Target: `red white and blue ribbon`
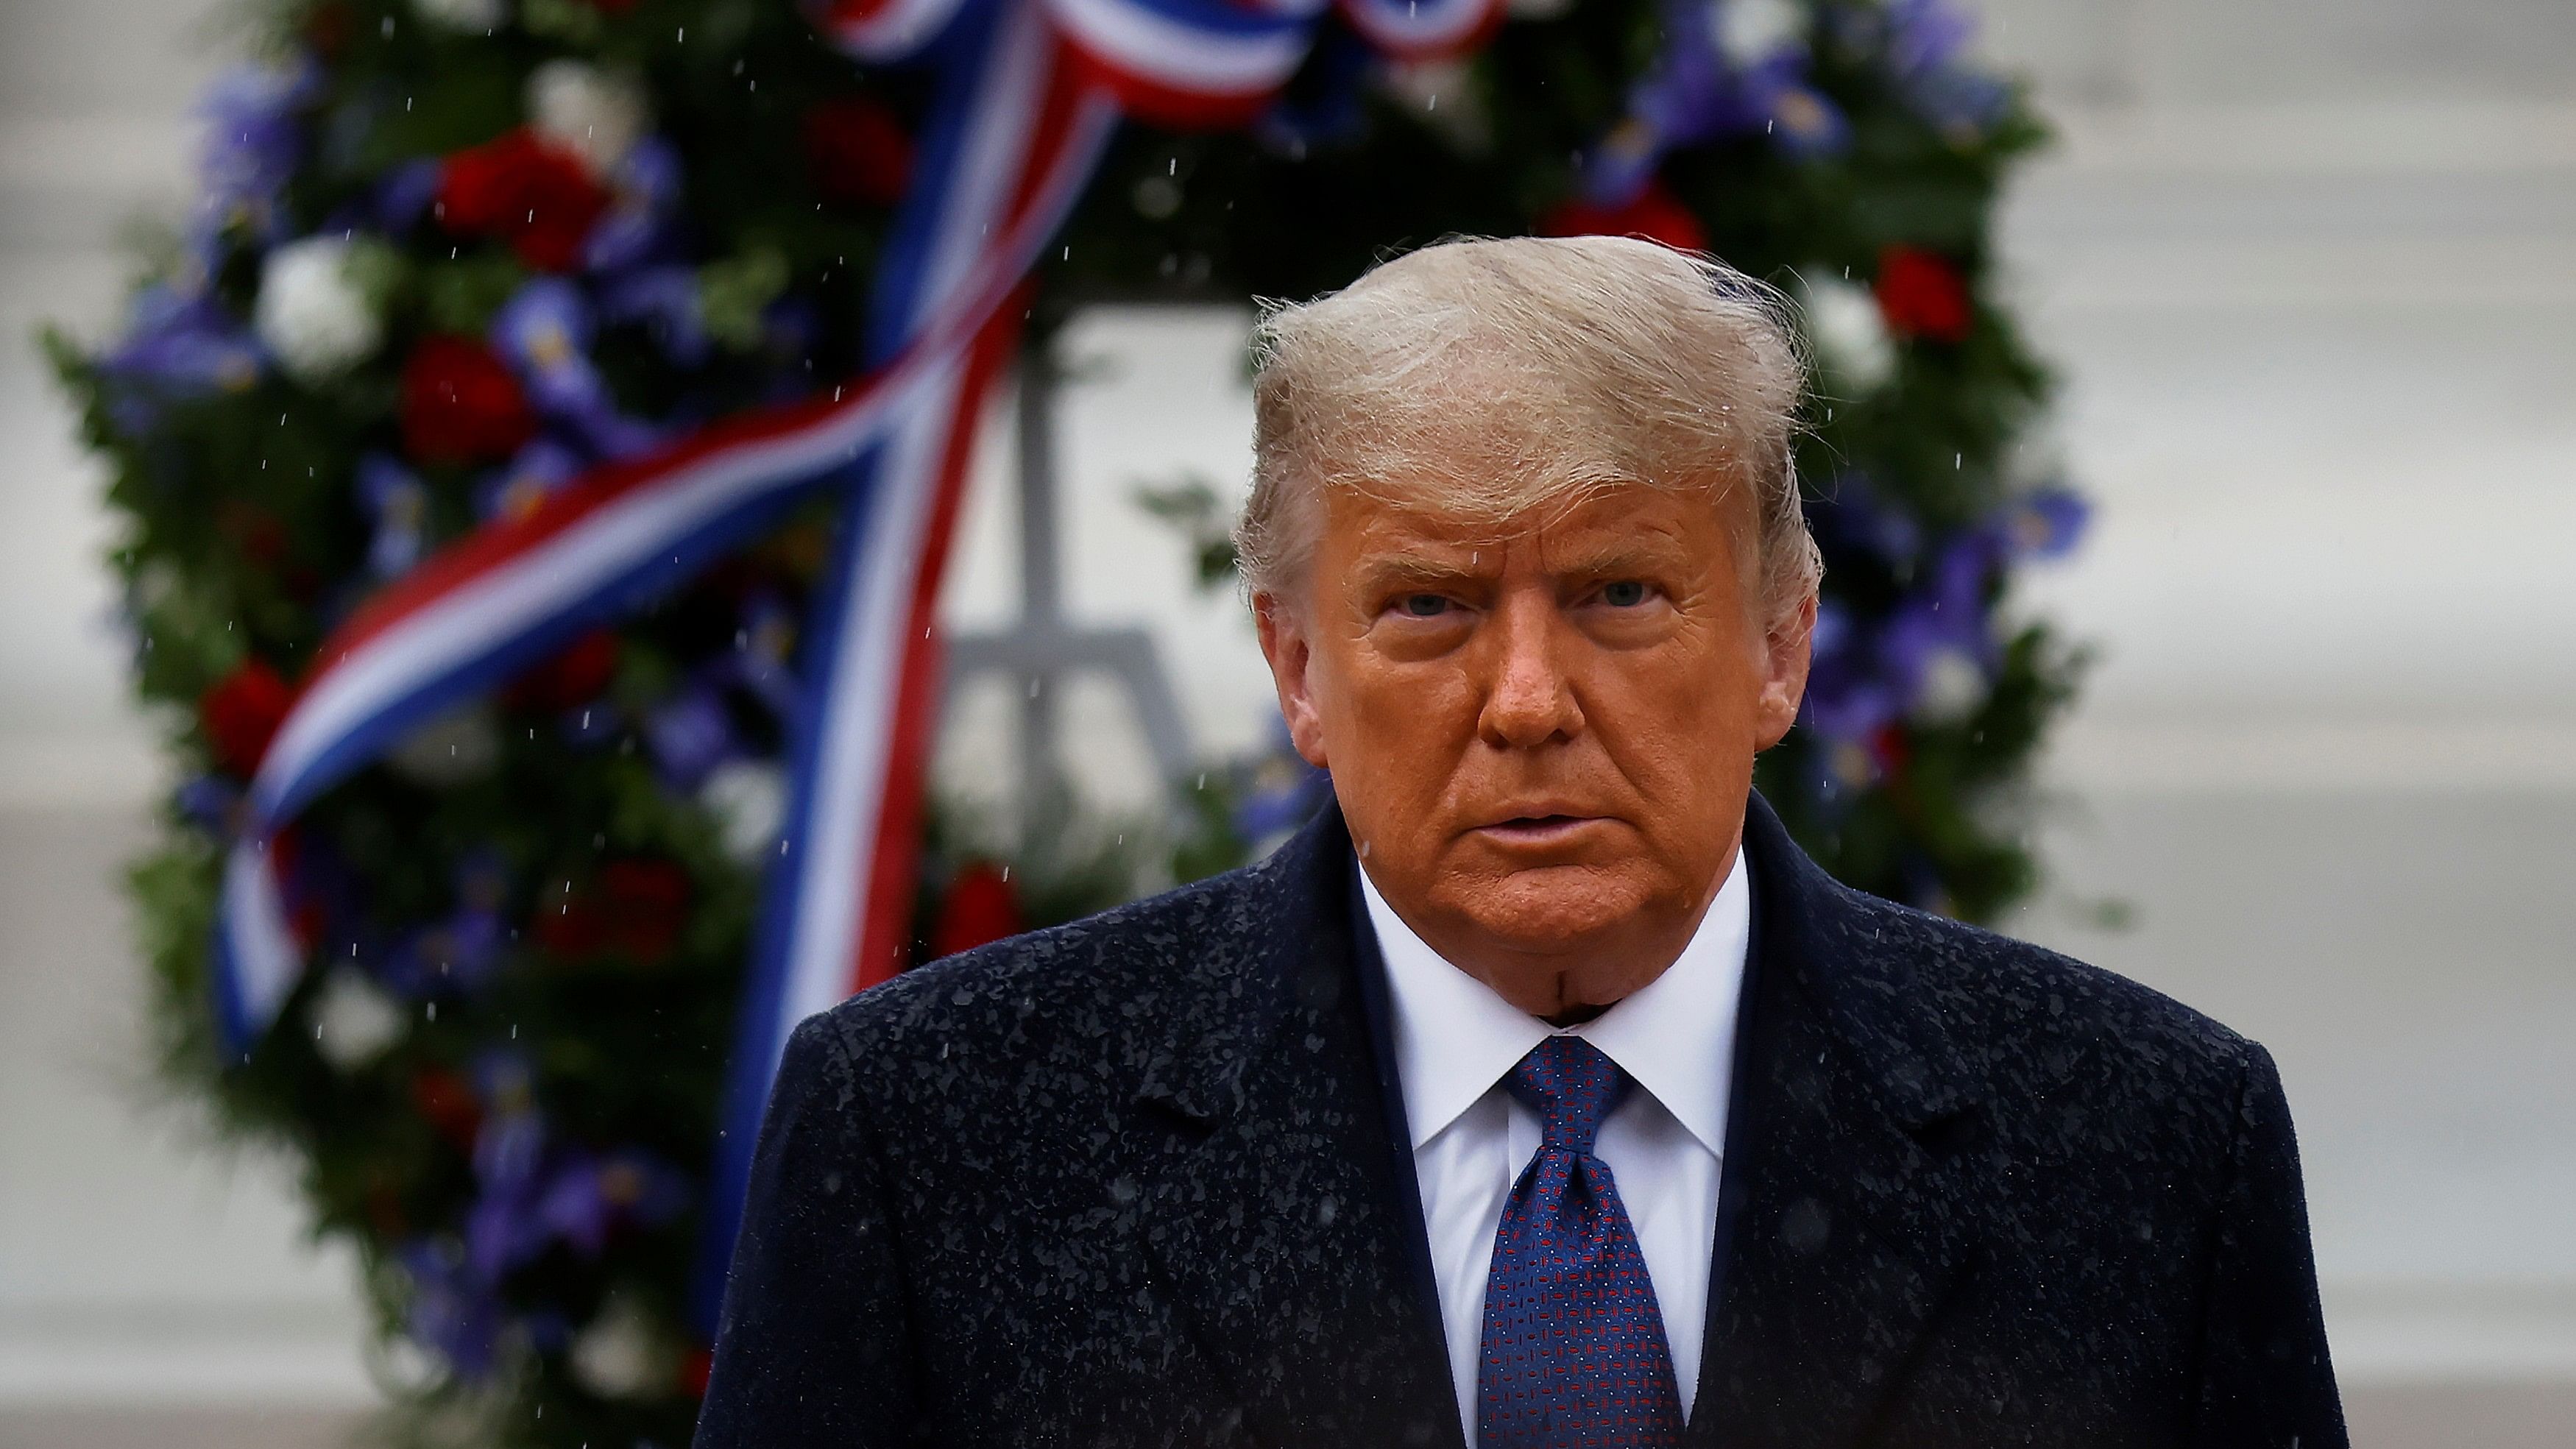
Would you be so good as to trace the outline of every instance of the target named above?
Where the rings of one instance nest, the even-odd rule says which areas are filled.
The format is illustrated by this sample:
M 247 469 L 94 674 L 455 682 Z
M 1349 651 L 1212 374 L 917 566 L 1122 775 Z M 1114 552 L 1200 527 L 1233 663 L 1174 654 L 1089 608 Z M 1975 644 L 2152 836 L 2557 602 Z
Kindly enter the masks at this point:
M 914 174 L 874 285 L 868 340 L 872 371 L 825 397 L 723 420 L 662 451 L 600 468 L 525 515 L 492 524 L 423 562 L 363 607 L 326 642 L 252 780 L 244 828 L 226 863 L 216 968 L 218 1015 L 229 1051 L 244 1055 L 281 1010 L 306 967 L 275 865 L 296 814 L 419 725 L 486 692 L 598 624 L 627 614 L 776 522 L 787 505 L 827 485 L 846 497 L 836 554 L 806 642 L 807 705 L 791 748 L 794 784 L 735 1047 L 709 1219 L 711 1244 L 729 1246 L 755 1131 L 786 1035 L 801 1018 L 895 972 L 908 940 L 921 773 L 938 681 L 932 609 L 985 387 L 1015 341 L 1023 279 L 1080 197 L 1123 111 L 1165 125 L 1229 124 L 1255 116 L 1295 74 L 1329 9 L 1388 54 L 1409 62 L 1472 48 L 1500 20 L 1497 0 L 841 0 L 817 14 L 824 31 L 864 61 L 935 61 L 941 75 Z

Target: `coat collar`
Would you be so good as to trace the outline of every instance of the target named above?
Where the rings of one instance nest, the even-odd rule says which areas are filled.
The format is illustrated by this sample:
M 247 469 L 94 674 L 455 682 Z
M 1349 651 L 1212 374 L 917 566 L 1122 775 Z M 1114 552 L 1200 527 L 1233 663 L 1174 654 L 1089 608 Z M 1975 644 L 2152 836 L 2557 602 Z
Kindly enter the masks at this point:
M 1241 892 L 1199 948 L 1205 961 L 1186 1002 L 1175 1002 L 1138 1093 L 1139 1107 L 1172 1123 L 1177 1152 L 1149 1188 L 1147 1245 L 1194 1341 L 1234 1390 L 1254 1440 L 1276 1446 L 1363 1444 L 1457 1446 L 1462 1443 L 1408 1151 L 1402 1149 L 1400 1090 L 1373 1034 L 1352 899 L 1356 889 L 1349 836 L 1331 809 L 1241 879 Z
M 1960 1144 L 1971 1140 L 1983 1084 L 1935 1008 L 1938 992 L 1919 976 L 1931 967 L 1885 928 L 1898 909 L 1835 883 L 1794 844 L 1769 805 L 1753 796 L 1744 829 L 1754 875 L 1753 931 L 1699 1395 L 1690 1424 L 1691 1443 L 1741 1449 L 1796 1445 L 1838 1449 L 1860 1442 L 1947 1293 L 1969 1263 L 1974 1194 Z
M 1885 927 L 1902 909 L 1835 881 L 1796 844 L 1771 806 L 1757 792 L 1748 799 L 1744 838 L 1755 869 L 1754 941 L 1750 954 L 1798 989 L 1801 1009 L 1816 1013 L 1870 1088 L 1871 1099 L 1892 1119 L 1910 1130 L 1931 1126 L 1974 1107 L 1984 1092 L 1982 1076 L 1933 1004 L 1938 996 L 1913 932 L 1890 933 Z

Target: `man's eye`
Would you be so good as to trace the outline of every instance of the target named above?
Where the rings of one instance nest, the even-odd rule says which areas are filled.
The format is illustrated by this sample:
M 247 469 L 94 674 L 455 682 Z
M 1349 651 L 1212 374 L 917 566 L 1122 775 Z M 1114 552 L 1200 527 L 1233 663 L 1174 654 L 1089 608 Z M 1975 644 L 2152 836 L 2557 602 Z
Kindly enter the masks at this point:
M 1438 594 L 1418 593 L 1405 596 L 1399 601 L 1398 608 L 1408 616 L 1420 618 L 1436 617 L 1448 612 L 1452 601 Z
M 1608 584 L 1602 590 L 1601 597 L 1604 603 L 1616 608 L 1628 608 L 1643 604 L 1649 597 L 1648 585 L 1637 581 L 1621 581 Z

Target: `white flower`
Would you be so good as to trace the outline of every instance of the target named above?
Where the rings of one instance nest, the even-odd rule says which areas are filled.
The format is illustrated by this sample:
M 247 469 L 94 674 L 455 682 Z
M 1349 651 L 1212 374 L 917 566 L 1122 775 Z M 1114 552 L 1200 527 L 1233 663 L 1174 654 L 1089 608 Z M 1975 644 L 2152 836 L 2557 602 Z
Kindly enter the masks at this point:
M 1930 724 L 1956 723 L 1970 717 L 1985 700 L 1990 690 L 1984 670 L 1974 658 L 1958 648 L 1941 648 L 1926 658 L 1910 712 L 1915 719 Z
M 1897 356 L 1878 303 L 1870 290 L 1848 281 L 1828 277 L 1805 280 L 1803 287 L 1807 327 L 1822 364 L 1836 379 L 1852 388 L 1855 396 L 1867 394 L 1885 383 L 1893 373 Z
M 413 0 L 413 9 L 423 19 L 455 31 L 488 31 L 500 25 L 504 18 L 504 0 Z
M 253 318 L 258 335 L 288 373 L 308 382 L 337 374 L 370 356 L 382 342 L 382 325 L 370 299 L 351 272 L 352 244 L 339 237 L 313 236 L 282 245 L 266 257 Z
M 527 79 L 526 108 L 536 132 L 581 156 L 596 176 L 611 177 L 646 131 L 649 117 L 643 90 L 631 77 L 604 71 L 577 60 L 555 59 L 537 67 Z
M 343 965 L 328 972 L 312 1012 L 317 1052 L 334 1068 L 346 1074 L 366 1066 L 382 1055 L 404 1032 L 405 1016 L 401 1007 L 361 971 Z
M 1474 155 L 1491 146 L 1491 126 L 1467 61 L 1453 59 L 1389 66 L 1384 73 L 1388 90 L 1457 148 Z
M 782 773 L 775 765 L 746 760 L 730 760 L 716 767 L 700 786 L 698 802 L 718 819 L 723 847 L 735 858 L 747 864 L 759 864 L 773 852 L 785 815 L 785 787 Z
M 573 1339 L 567 1359 L 573 1376 L 584 1388 L 603 1399 L 641 1398 L 667 1387 L 676 1369 L 668 1352 L 657 1336 L 650 1318 L 633 1299 L 613 1295 L 588 1325 Z
M 1791 0 L 1720 0 L 1711 18 L 1712 32 L 1719 52 L 1738 69 L 1750 67 L 1783 51 L 1804 50 L 1809 21 L 1804 7 Z

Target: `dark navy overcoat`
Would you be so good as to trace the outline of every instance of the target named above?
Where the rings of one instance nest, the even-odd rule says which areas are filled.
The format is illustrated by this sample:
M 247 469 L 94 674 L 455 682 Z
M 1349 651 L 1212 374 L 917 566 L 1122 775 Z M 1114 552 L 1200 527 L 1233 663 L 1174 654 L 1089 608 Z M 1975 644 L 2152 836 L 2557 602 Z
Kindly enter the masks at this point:
M 701 1449 L 813 1446 L 1458 1446 L 1462 1438 L 1387 1040 L 1384 979 L 1356 900 L 1350 838 L 1331 810 L 1265 862 L 1074 924 L 1018 937 L 918 969 L 803 1024 L 789 1046 L 762 1137 L 697 1441 Z M 2144 987 L 2049 952 L 1843 888 L 1810 863 L 1757 796 L 1746 819 L 1754 918 L 1702 1366 L 1688 1439 L 1711 1449 L 1984 1449 L 2005 1445 L 2339 1449 L 2346 1443 L 2320 1316 L 2293 1133 L 2275 1068 L 2260 1046 Z

